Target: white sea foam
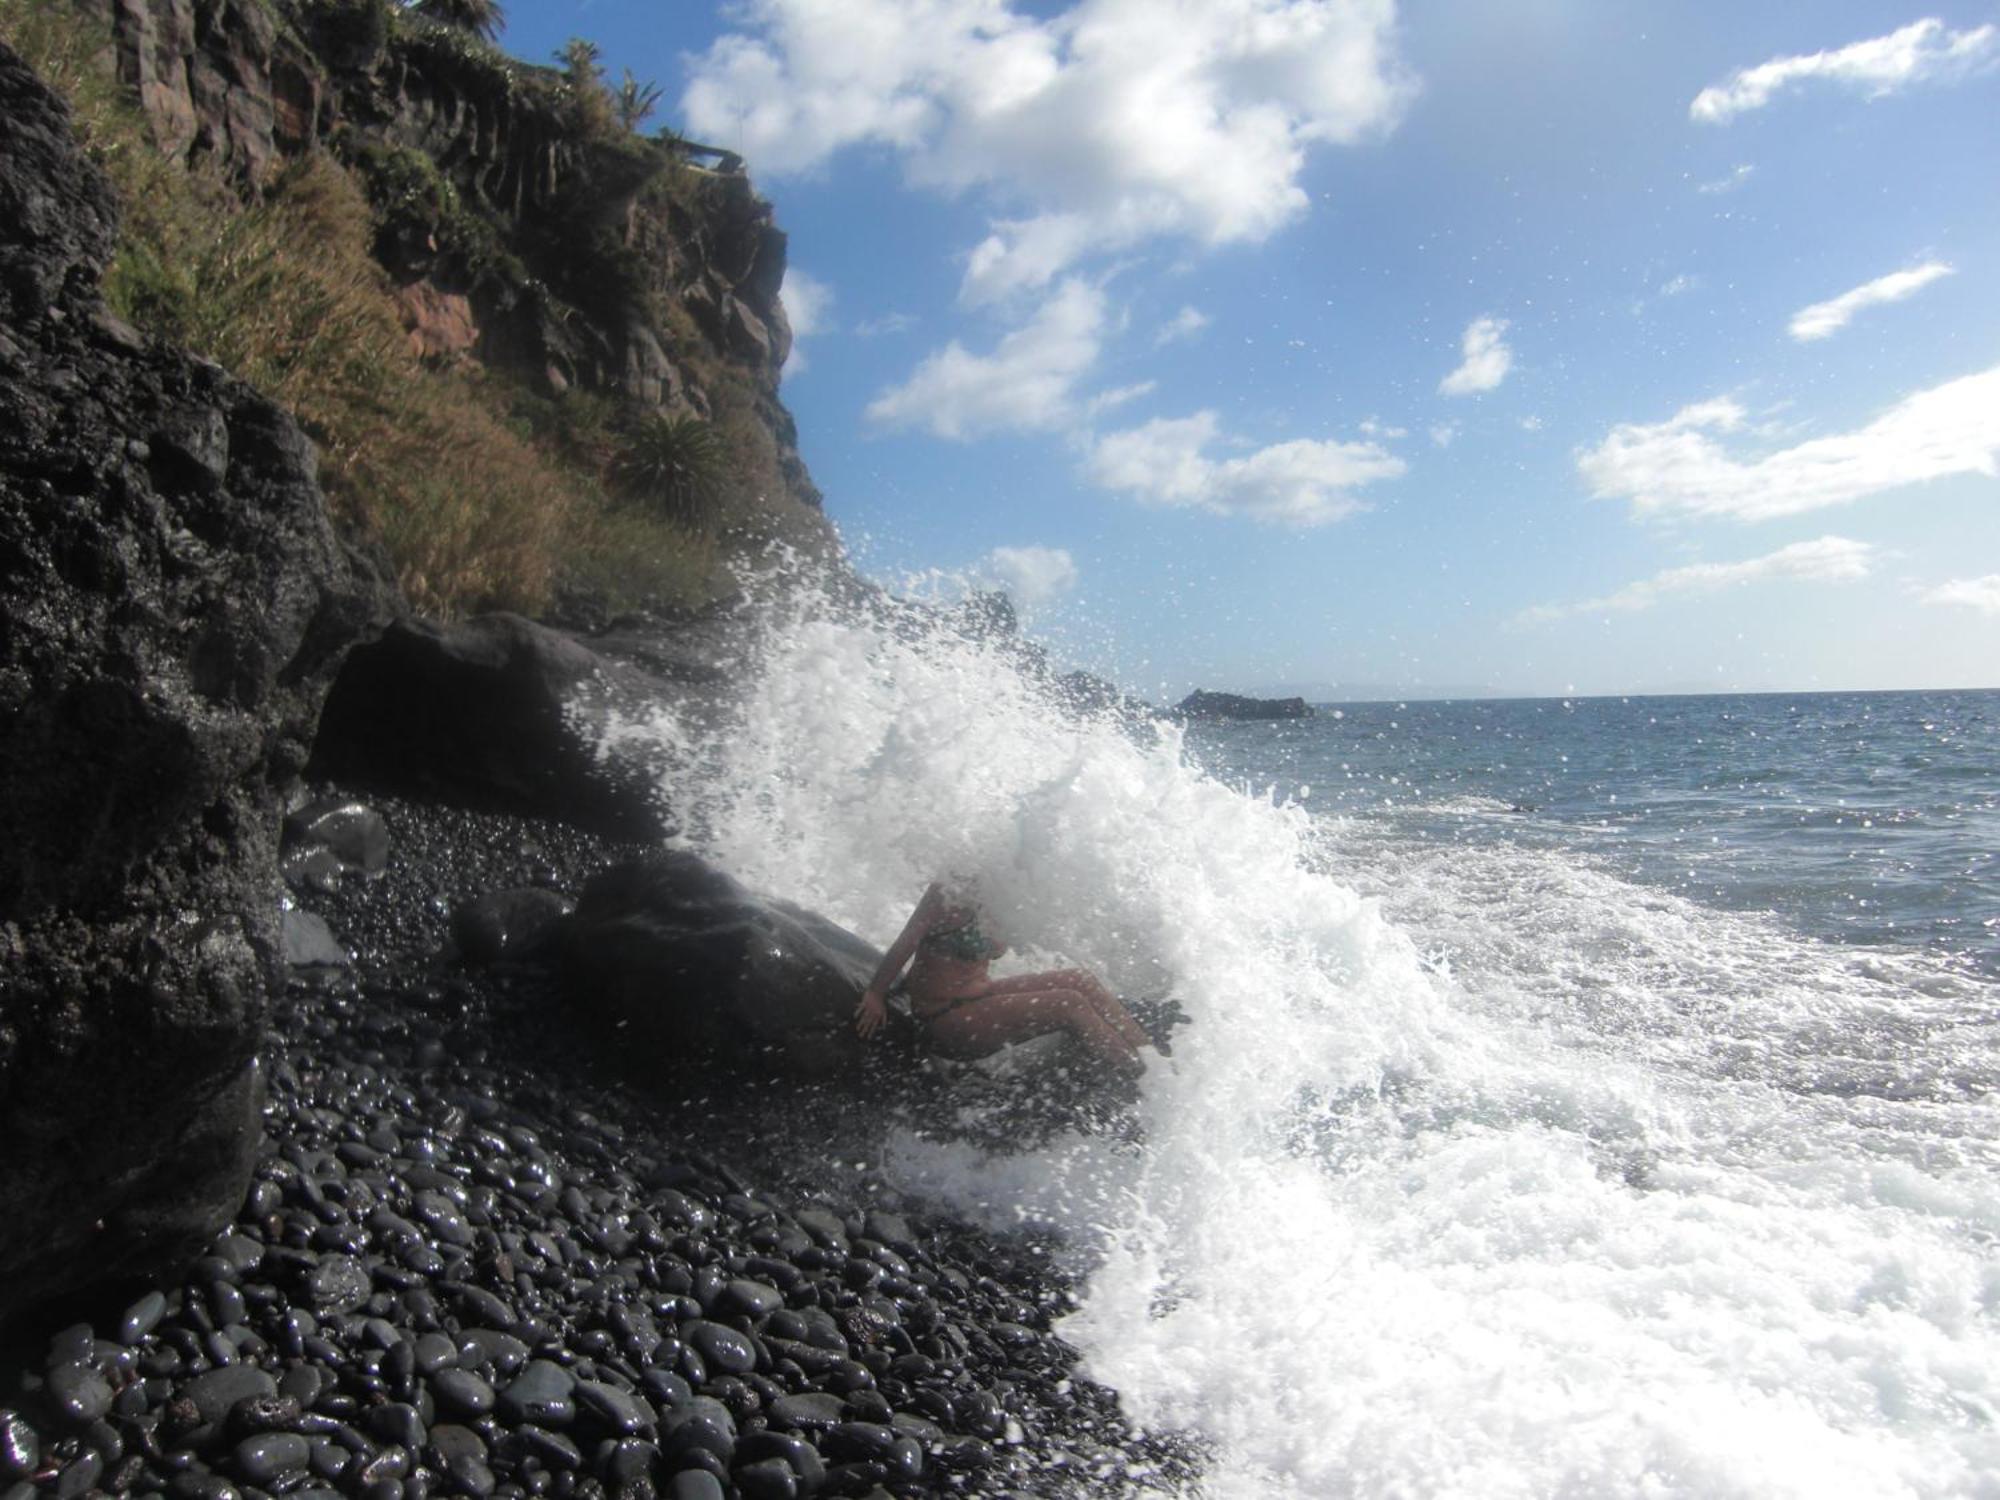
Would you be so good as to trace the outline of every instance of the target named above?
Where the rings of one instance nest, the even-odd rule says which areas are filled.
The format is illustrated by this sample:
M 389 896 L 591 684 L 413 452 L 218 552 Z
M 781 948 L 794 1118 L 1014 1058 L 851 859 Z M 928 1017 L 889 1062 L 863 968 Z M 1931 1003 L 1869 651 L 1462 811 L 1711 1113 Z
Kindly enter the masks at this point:
M 704 846 L 739 876 L 887 942 L 928 880 L 945 869 L 976 873 L 1027 965 L 1059 957 L 1095 966 L 1127 993 L 1173 990 L 1194 1020 L 1143 1082 L 1144 1145 L 1079 1136 L 1011 1157 L 905 1138 L 893 1158 L 902 1178 L 998 1225 L 1041 1220 L 1061 1228 L 1088 1274 L 1081 1305 L 1061 1329 L 1139 1423 L 1201 1431 L 1216 1449 L 1203 1492 L 1235 1496 L 2000 1496 L 2000 1186 L 1991 989 L 1907 959 L 1853 960 L 1759 919 L 1712 912 L 1547 851 L 1429 849 L 1230 789 L 1187 768 L 1172 731 L 1151 746 L 1060 716 L 1006 669 L 1002 649 L 853 623 L 805 603 L 769 635 L 764 675 L 713 758 L 718 779 L 697 813 Z

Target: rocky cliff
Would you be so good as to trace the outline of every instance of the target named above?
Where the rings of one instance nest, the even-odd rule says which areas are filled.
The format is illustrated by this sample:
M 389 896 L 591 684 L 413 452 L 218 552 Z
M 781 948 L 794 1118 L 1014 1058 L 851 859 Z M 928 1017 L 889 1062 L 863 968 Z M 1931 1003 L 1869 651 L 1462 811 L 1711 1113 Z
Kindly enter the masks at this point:
M 615 489 L 625 453 L 650 421 L 669 435 L 652 465 L 713 490 L 714 529 L 737 556 L 777 539 L 821 556 L 837 550 L 777 391 L 791 336 L 781 299 L 787 240 L 735 159 L 640 131 L 603 83 L 587 50 L 561 69 L 519 63 L 472 34 L 384 0 L 75 0 L 86 20 L 109 34 L 118 76 L 141 105 L 154 142 L 196 174 L 221 180 L 248 202 L 272 191 L 299 160 L 329 153 L 362 185 L 372 216 L 372 243 L 412 349 L 434 369 L 457 367 L 488 382 L 517 426 L 531 426 L 571 461 Z

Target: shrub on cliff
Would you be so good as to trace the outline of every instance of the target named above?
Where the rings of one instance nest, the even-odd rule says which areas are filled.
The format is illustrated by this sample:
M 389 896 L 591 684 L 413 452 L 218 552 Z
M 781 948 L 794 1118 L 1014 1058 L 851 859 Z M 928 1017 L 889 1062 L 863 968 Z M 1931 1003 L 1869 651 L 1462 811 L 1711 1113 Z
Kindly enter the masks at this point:
M 728 450 L 722 436 L 712 424 L 691 415 L 655 414 L 642 419 L 628 436 L 615 462 L 614 474 L 625 493 L 685 525 L 696 526 L 712 518 L 714 503 L 727 466 Z
M 504 12 L 497 0 L 412 0 L 410 10 L 426 18 L 459 28 L 490 42 L 497 38 L 504 25 Z
M 714 545 L 670 521 L 672 509 L 635 513 L 606 492 L 610 450 L 583 456 L 516 429 L 509 417 L 514 395 L 503 383 L 427 368 L 410 343 L 370 241 L 392 210 L 476 232 L 479 226 L 425 157 L 385 153 L 367 183 L 381 202 L 372 204 L 353 174 L 322 154 L 302 161 L 248 208 L 213 175 L 186 170 L 157 151 L 137 110 L 102 65 L 104 42 L 63 0 L 0 0 L 0 33 L 71 103 L 90 155 L 112 178 L 125 208 L 117 256 L 106 278 L 106 297 L 129 322 L 226 366 L 293 411 L 318 444 L 325 488 L 350 526 L 381 540 L 413 605 L 447 617 L 493 606 L 539 611 L 566 582 L 616 601 L 699 604 L 708 597 L 715 568 Z

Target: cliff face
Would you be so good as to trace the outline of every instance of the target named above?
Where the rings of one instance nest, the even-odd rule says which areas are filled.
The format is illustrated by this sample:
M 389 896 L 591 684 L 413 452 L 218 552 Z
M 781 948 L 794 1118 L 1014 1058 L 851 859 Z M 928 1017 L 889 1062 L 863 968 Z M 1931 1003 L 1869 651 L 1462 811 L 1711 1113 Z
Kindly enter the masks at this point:
M 75 0 L 111 34 L 118 76 L 134 90 L 158 145 L 196 169 L 213 169 L 248 199 L 269 188 L 295 159 L 323 147 L 361 178 L 375 213 L 375 254 L 392 280 L 413 347 L 438 364 L 465 360 L 520 381 L 551 403 L 581 392 L 631 415 L 653 413 L 707 423 L 736 476 L 730 525 L 756 543 L 776 537 L 829 555 L 835 547 L 777 389 L 792 337 L 780 298 L 787 240 L 737 162 L 665 138 L 646 138 L 617 122 L 611 94 L 590 73 L 519 64 L 468 33 L 419 18 L 386 0 Z
M 97 290 L 118 231 L 111 186 L 73 142 L 66 107 L 0 43 L 0 726 L 0 1141 L 0 1325 L 79 1284 L 153 1271 L 193 1252 L 239 1203 L 258 1132 L 256 1051 L 278 948 L 277 817 L 310 743 L 322 698 L 347 646 L 379 623 L 386 601 L 377 580 L 340 545 L 326 517 L 310 444 L 289 417 L 221 370 L 139 337 L 105 309 Z

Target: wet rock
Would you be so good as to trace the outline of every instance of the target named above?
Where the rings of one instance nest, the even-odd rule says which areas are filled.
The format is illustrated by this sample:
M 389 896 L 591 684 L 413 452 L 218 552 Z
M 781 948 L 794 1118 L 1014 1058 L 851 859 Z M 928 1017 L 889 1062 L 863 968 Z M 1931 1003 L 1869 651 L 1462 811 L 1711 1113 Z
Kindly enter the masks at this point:
M 256 1138 L 259 1081 L 253 1066 L 279 949 L 276 826 L 340 655 L 384 611 L 382 586 L 336 540 L 315 480 L 312 447 L 288 416 L 218 369 L 130 336 L 101 333 L 97 285 L 116 237 L 113 192 L 70 135 L 65 109 L 4 46 L 0 50 L 0 323 L 13 355 L 0 361 L 0 792 L 0 1138 L 0 1325 L 93 1281 L 130 1280 L 187 1260 L 240 1203 Z M 144 1129 L 107 1100 L 143 1101 Z
M 45 1394 L 50 1404 L 61 1419 L 74 1427 L 81 1427 L 104 1417 L 111 1409 L 113 1394 L 109 1384 L 99 1372 L 88 1365 L 65 1363 L 54 1366 L 47 1371 Z
M 452 934 L 455 947 L 464 962 L 476 966 L 529 957 L 549 949 L 574 903 L 557 892 L 533 887 L 489 893 L 457 906 L 452 913 Z
M 478 1417 L 494 1410 L 497 1394 L 489 1383 L 473 1372 L 460 1369 L 441 1370 L 431 1378 L 431 1388 L 440 1409 L 464 1417 Z
M 216 1370 L 196 1378 L 183 1387 L 182 1395 L 193 1407 L 200 1422 L 208 1424 L 221 1423 L 238 1402 L 278 1395 L 277 1382 L 266 1371 L 251 1365 L 239 1364 Z
M 336 891 L 346 868 L 331 851 L 321 848 L 307 848 L 286 852 L 281 858 L 281 873 L 286 884 L 295 891 L 329 893 Z
M 497 1409 L 502 1417 L 510 1422 L 550 1427 L 566 1427 L 576 1418 L 575 1379 L 568 1370 L 547 1360 L 530 1360 L 519 1376 L 498 1394 Z
M 380 875 L 387 866 L 390 844 L 388 826 L 380 813 L 359 800 L 340 798 L 317 798 L 287 815 L 282 826 L 285 851 L 325 850 L 345 868 L 365 875 Z
M 734 1457 L 738 1466 L 777 1460 L 790 1469 L 800 1487 L 808 1494 L 818 1490 L 826 1479 L 826 1466 L 818 1449 L 805 1438 L 781 1432 L 766 1430 L 745 1435 L 739 1439 Z
M 672 852 L 618 866 L 589 882 L 568 927 L 570 990 L 579 1015 L 602 1029 L 621 1054 L 649 1059 L 715 1059 L 818 1076 L 851 1076 L 863 1053 L 852 1026 L 853 1010 L 881 955 L 857 936 L 800 908 L 761 899 L 693 854 Z
M 314 913 L 294 908 L 283 911 L 281 921 L 283 955 L 286 963 L 296 968 L 346 968 L 352 963 L 352 956 L 334 935 L 325 920 Z
M 35 1473 L 39 1467 L 42 1448 L 39 1435 L 25 1417 L 17 1411 L 0 1409 L 0 1477 L 23 1479 Z
M 166 1309 L 166 1299 L 162 1292 L 155 1290 L 147 1293 L 127 1308 L 120 1320 L 119 1329 L 119 1341 L 128 1345 L 137 1345 L 157 1326 Z
M 669 1459 L 681 1458 L 696 1452 L 705 1452 L 726 1464 L 733 1456 L 736 1439 L 736 1424 L 726 1407 L 711 1398 L 697 1397 L 685 1406 L 665 1415 L 662 1433 L 662 1450 Z
M 733 1374 L 741 1374 L 756 1368 L 756 1354 L 749 1338 L 733 1329 L 720 1324 L 703 1320 L 695 1320 L 683 1326 L 683 1337 L 696 1350 L 711 1369 Z
M 724 1500 L 725 1492 L 721 1481 L 713 1475 L 701 1470 L 683 1470 L 673 1476 L 666 1488 L 666 1500 Z
M 365 787 L 446 798 L 470 806 L 554 817 L 587 828 L 630 838 L 657 838 L 672 831 L 657 804 L 651 777 L 603 759 L 580 714 L 579 701 L 623 687 L 634 699 L 659 698 L 662 685 L 605 659 L 568 635 L 514 615 L 496 614 L 449 626 L 405 620 L 351 655 L 327 701 L 314 749 L 314 773 Z
M 331 1314 L 352 1312 L 367 1300 L 372 1289 L 372 1281 L 366 1266 L 353 1256 L 336 1254 L 323 1257 L 304 1277 L 304 1291 L 315 1313 L 323 1318 Z
M 575 1404 L 580 1415 L 617 1437 L 632 1437 L 653 1430 L 656 1424 L 652 1413 L 639 1398 L 608 1384 L 578 1380 L 574 1387 Z
M 733 1471 L 736 1484 L 744 1500 L 795 1500 L 802 1492 L 798 1476 L 783 1459 L 772 1458 L 740 1466 Z
M 784 1396 L 772 1404 L 770 1410 L 771 1420 L 779 1426 L 809 1432 L 829 1429 L 843 1420 L 845 1405 L 838 1397 L 813 1391 Z
M 783 1307 L 785 1298 L 776 1288 L 763 1283 L 738 1278 L 727 1283 L 719 1300 L 719 1309 L 724 1313 L 739 1313 L 754 1319 L 763 1317 Z
M 55 1500 L 78 1500 L 96 1490 L 105 1467 L 104 1456 L 93 1450 L 87 1450 L 61 1469 L 54 1488 Z
M 268 1433 L 247 1438 L 238 1444 L 231 1457 L 232 1468 L 245 1481 L 266 1489 L 293 1473 L 308 1468 L 312 1448 L 305 1437 L 289 1433 Z

